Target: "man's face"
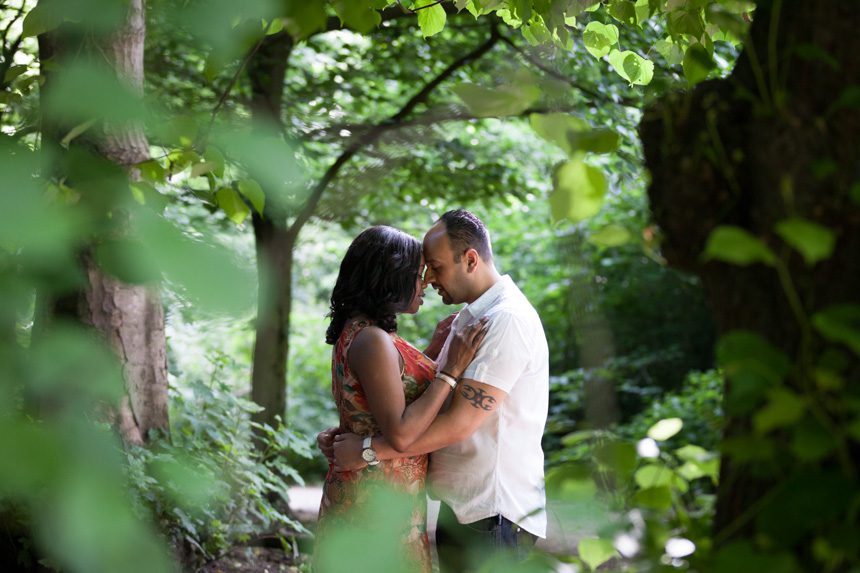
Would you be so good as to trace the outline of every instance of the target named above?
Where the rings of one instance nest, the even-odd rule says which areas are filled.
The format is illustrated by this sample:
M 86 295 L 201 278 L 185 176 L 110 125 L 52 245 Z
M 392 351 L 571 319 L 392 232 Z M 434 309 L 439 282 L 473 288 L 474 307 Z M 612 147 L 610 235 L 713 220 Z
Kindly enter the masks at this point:
M 424 277 L 425 283 L 429 284 L 438 292 L 445 304 L 459 304 L 467 301 L 467 289 L 469 277 L 466 271 L 466 260 L 462 253 L 455 253 L 452 248 L 443 223 L 437 223 L 425 235 L 423 243 L 423 254 L 427 266 Z M 460 261 L 455 263 L 455 255 L 460 256 Z

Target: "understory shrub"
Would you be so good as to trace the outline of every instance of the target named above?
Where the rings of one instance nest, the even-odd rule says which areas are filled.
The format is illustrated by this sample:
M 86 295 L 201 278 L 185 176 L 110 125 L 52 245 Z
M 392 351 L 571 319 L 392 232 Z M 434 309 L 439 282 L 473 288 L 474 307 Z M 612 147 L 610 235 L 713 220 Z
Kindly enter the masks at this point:
M 152 515 L 186 565 L 194 565 L 215 558 L 233 545 L 256 542 L 270 537 L 288 548 L 295 533 L 305 533 L 306 529 L 288 514 L 288 488 L 292 483 L 303 484 L 302 476 L 287 462 L 286 454 L 311 457 L 311 440 L 285 426 L 273 428 L 252 423 L 249 417 L 259 406 L 234 394 L 226 383 L 217 381 L 217 373 L 210 382 L 194 381 L 181 390 L 171 386 L 171 436 L 159 436 L 146 448 L 131 448 L 127 455 L 134 505 L 139 515 Z

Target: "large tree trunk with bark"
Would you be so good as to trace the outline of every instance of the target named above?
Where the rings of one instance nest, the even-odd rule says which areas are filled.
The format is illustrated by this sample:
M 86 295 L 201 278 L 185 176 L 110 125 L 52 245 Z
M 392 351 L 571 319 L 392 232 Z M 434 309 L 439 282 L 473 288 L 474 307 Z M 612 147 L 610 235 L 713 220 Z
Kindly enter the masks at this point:
M 50 314 L 72 316 L 99 331 L 121 362 L 126 386 L 126 395 L 115 414 L 115 422 L 126 443 L 139 445 L 145 443 L 151 430 L 167 432 L 169 428 L 166 347 L 164 315 L 157 287 L 125 283 L 106 274 L 95 261 L 89 247 L 82 250 L 81 261 L 86 281 L 82 291 L 48 302 Z M 121 80 L 142 95 L 144 74 L 143 63 L 145 32 L 145 0 L 129 0 L 125 21 L 101 46 L 100 53 L 107 56 Z M 107 125 L 90 143 L 98 153 L 113 163 L 126 169 L 132 181 L 139 176 L 134 165 L 149 158 L 148 143 L 141 124 Z M 82 35 L 61 30 L 40 37 L 40 59 L 70 59 L 77 51 Z M 46 146 L 55 145 L 63 127 L 54 125 L 49 118 L 43 125 Z M 44 90 L 51 90 L 51 75 L 48 71 Z M 122 220 L 122 214 L 113 213 L 112 220 Z M 123 233 L 129 229 L 118 228 L 116 232 Z
M 648 192 L 653 213 L 664 234 L 663 252 L 671 265 L 700 275 L 720 334 L 742 329 L 755 332 L 793 359 L 803 353 L 812 331 L 807 318 L 828 305 L 860 302 L 860 210 L 848 193 L 860 175 L 860 117 L 856 103 L 844 106 L 837 103 L 848 87 L 860 83 L 860 3 L 829 0 L 818 2 L 760 1 L 742 56 L 729 79 L 703 83 L 689 93 L 671 96 L 648 111 L 641 128 L 647 166 L 653 178 Z M 752 409 L 736 407 L 731 398 L 748 389 L 727 371 L 727 415 L 715 528 L 718 545 L 740 538 L 754 539 L 791 553 L 806 567 L 820 567 L 810 557 L 812 533 L 805 531 L 798 540 L 772 535 L 781 504 L 790 509 L 795 502 L 786 484 L 807 472 L 851 484 L 857 492 L 856 473 L 833 453 L 811 467 L 795 458 L 742 459 L 736 446 L 746 439 L 775 443 L 778 453 L 789 449 L 792 428 L 763 437 L 750 429 L 761 402 Z M 764 240 L 778 256 L 788 262 L 784 277 L 766 265 L 735 266 L 701 259 L 709 235 L 719 225 L 737 226 Z M 801 217 L 825 226 L 836 234 L 835 250 L 830 258 L 810 267 L 778 237 L 774 225 L 788 217 Z M 805 387 L 797 366 L 785 385 L 815 403 L 832 399 L 823 389 Z M 848 360 L 842 372 L 846 395 L 860 379 L 860 360 L 841 347 Z M 815 336 L 811 348 L 820 355 L 826 344 Z
M 296 235 L 287 227 L 287 215 L 272 190 L 264 189 L 267 198 L 263 215 L 254 211 L 253 220 L 259 282 L 257 319 L 252 371 L 252 400 L 264 409 L 252 416 L 255 422 L 276 426 L 278 417 L 285 421 L 287 400 L 287 364 L 289 352 L 289 323 L 291 310 L 292 266 Z M 252 108 L 254 119 L 260 122 L 281 124 L 284 78 L 293 43 L 291 37 L 282 32 L 265 38 L 248 61 L 248 73 L 252 90 Z

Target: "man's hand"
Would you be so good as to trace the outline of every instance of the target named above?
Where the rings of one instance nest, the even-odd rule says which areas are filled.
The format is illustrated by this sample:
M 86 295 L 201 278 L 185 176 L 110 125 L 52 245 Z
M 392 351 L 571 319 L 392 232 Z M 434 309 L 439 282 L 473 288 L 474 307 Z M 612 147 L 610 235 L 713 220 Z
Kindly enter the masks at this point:
M 353 471 L 364 468 L 367 464 L 361 457 L 363 437 L 352 433 L 342 433 L 335 436 L 333 449 L 334 453 L 334 470 L 339 472 L 348 471 Z
M 337 427 L 330 427 L 317 434 L 317 443 L 318 447 L 326 457 L 330 464 L 334 464 L 334 441 L 336 436 L 341 430 Z
M 438 323 L 432 336 L 429 344 L 425 350 L 424 354 L 430 358 L 436 360 L 443 347 L 446 340 L 450 332 L 452 323 L 458 314 L 459 313 L 455 312 Z

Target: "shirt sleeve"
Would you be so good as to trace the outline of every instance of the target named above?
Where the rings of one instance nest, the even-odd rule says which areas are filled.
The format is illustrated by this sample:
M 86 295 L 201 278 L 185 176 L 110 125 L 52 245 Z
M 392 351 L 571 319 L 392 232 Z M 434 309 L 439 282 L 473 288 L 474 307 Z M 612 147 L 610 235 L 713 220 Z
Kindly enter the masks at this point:
M 530 344 L 525 334 L 524 326 L 519 318 L 509 312 L 500 312 L 491 317 L 486 335 L 474 359 L 461 376 L 470 379 L 490 385 L 509 393 L 524 371 L 530 356 Z

